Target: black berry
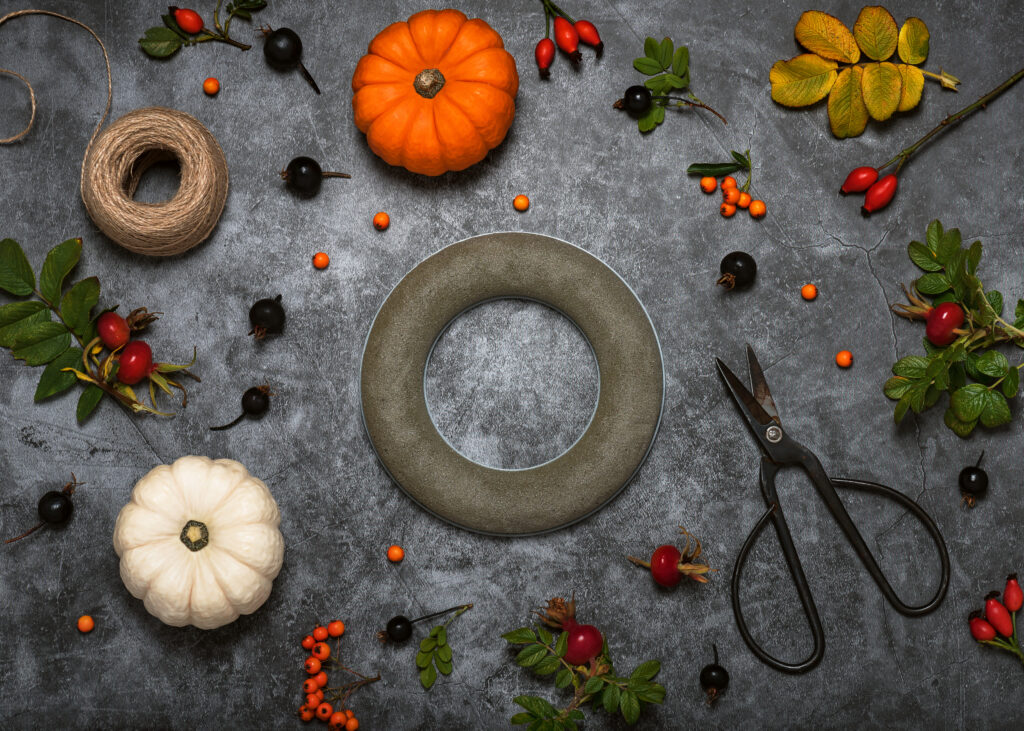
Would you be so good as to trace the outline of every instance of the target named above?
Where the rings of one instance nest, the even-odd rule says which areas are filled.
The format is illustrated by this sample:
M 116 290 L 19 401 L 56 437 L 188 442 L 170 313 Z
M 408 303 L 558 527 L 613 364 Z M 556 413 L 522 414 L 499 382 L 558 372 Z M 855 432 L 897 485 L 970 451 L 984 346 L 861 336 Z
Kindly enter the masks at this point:
M 282 332 L 285 322 L 285 311 L 280 302 L 282 296 L 278 294 L 276 298 L 266 298 L 259 300 L 252 305 L 249 312 L 249 318 L 253 328 L 250 334 L 255 334 L 257 338 L 261 338 L 267 334 L 277 334 Z
M 323 178 L 323 170 L 317 161 L 309 157 L 299 156 L 290 161 L 281 175 L 288 188 L 301 195 L 310 197 L 316 195 L 320 190 Z
M 720 266 L 721 277 L 716 282 L 727 289 L 742 288 L 748 287 L 754 280 L 757 272 L 757 265 L 752 256 L 744 252 L 737 251 L 726 255 L 722 260 Z
M 412 634 L 412 622 L 404 616 L 400 615 L 389 620 L 386 627 L 386 632 L 389 639 L 395 642 L 403 642 L 409 639 Z
M 652 93 L 647 87 L 640 85 L 635 85 L 628 88 L 623 95 L 623 106 L 630 114 L 639 115 L 645 114 L 650 108 L 652 104 Z
M 271 66 L 280 70 L 286 70 L 294 68 L 301 60 L 303 47 L 301 39 L 296 32 L 288 28 L 280 28 L 266 33 L 264 45 L 264 54 L 267 61 Z
M 960 489 L 968 506 L 973 507 L 976 500 L 982 498 L 986 494 L 989 480 L 986 471 L 979 467 L 984 455 L 984 451 L 975 465 L 966 467 L 961 470 L 958 480 Z
M 253 416 L 258 416 L 264 414 L 270 406 L 270 398 L 269 389 L 265 386 L 253 387 L 245 391 L 242 398 L 242 409 L 245 414 Z
M 66 493 L 58 491 L 49 491 L 43 495 L 38 504 L 38 513 L 40 518 L 47 523 L 58 524 L 66 522 L 70 517 L 73 511 L 73 504 L 70 497 Z
M 708 703 L 713 704 L 722 694 L 727 688 L 729 681 L 729 675 L 725 668 L 718 664 L 718 658 L 717 647 L 713 645 L 714 657 L 714 662 L 703 667 L 700 673 L 700 683 L 707 696 Z

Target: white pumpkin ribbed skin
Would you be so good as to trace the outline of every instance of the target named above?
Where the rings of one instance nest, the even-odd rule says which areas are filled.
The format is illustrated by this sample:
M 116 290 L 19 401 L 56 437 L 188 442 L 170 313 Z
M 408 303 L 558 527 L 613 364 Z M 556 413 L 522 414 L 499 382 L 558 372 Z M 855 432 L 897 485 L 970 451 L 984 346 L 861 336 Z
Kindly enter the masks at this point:
M 201 456 L 184 456 L 172 464 L 155 467 L 135 484 L 130 502 L 122 508 L 115 525 L 112 545 L 120 558 L 120 575 L 132 596 L 142 599 L 147 610 L 166 624 L 211 629 L 233 622 L 239 615 L 252 613 L 266 601 L 283 562 L 284 541 L 279 529 L 280 517 L 277 505 L 264 483 L 251 475 L 241 463 L 227 459 L 212 460 Z M 201 521 L 208 528 L 209 542 L 204 548 L 192 552 L 179 540 L 183 528 L 189 520 Z

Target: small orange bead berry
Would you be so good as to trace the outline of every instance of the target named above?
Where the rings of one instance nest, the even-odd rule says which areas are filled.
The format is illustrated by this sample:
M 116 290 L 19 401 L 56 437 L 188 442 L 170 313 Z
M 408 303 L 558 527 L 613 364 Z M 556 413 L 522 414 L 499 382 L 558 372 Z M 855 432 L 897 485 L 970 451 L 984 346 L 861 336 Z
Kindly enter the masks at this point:
M 354 718 L 354 712 L 350 709 L 346 709 L 345 712 L 347 718 Z
M 308 635 L 303 638 L 301 645 L 302 645 L 303 649 L 310 650 L 312 649 L 316 642 L 316 641 L 312 635 Z
M 340 711 L 335 711 L 330 717 L 328 723 L 328 727 L 330 731 L 343 731 L 348 718 L 344 712 Z
M 335 620 L 328 623 L 327 628 L 329 636 L 334 637 L 339 637 L 344 634 L 345 626 L 341 620 Z
M 353 717 L 348 719 L 345 726 L 346 731 L 356 731 L 359 727 L 359 722 L 357 718 Z
M 322 688 L 326 686 L 328 682 L 328 677 L 326 672 L 321 671 L 315 675 L 313 679 L 317 682 L 318 687 Z
M 83 615 L 77 619 L 77 627 L 80 632 L 85 633 L 91 632 L 94 628 L 95 624 L 93 618 L 89 615 Z
M 315 679 L 316 678 L 308 678 L 303 681 L 302 689 L 304 694 L 311 694 L 316 692 L 319 688 L 319 686 Z
M 312 649 L 312 656 L 321 661 L 327 660 L 330 656 L 331 652 L 329 645 L 325 642 L 317 642 Z
M 809 301 L 813 300 L 817 297 L 818 291 L 816 286 L 812 283 L 804 284 L 801 290 L 801 295 L 804 299 Z
M 215 96 L 220 91 L 220 85 L 218 80 L 214 77 L 209 77 L 203 81 L 203 91 L 209 96 Z
M 312 634 L 316 641 L 323 641 L 327 639 L 328 635 L 328 631 L 324 626 L 318 625 L 314 630 Z
M 737 181 L 731 176 L 726 176 L 722 181 L 721 186 L 723 190 L 730 187 L 735 188 L 737 187 Z
M 306 701 L 305 705 L 309 708 L 315 708 L 320 704 L 320 699 L 315 693 L 311 693 L 306 695 L 305 701 Z
M 403 548 L 398 545 L 392 545 L 387 550 L 387 558 L 392 562 L 400 562 L 404 559 L 405 553 Z
M 311 656 L 304 661 L 304 668 L 309 675 L 315 675 L 321 671 L 321 660 Z
M 745 192 L 741 192 L 737 204 L 740 208 L 747 209 L 750 205 L 752 201 L 752 198 L 749 193 Z
M 315 717 L 315 710 L 302 706 L 299 710 L 299 716 L 303 722 L 311 722 Z
M 851 352 L 847 350 L 842 350 L 837 353 L 835 359 L 838 366 L 842 368 L 849 368 L 853 362 L 853 356 Z
M 321 270 L 326 268 L 329 266 L 330 260 L 329 255 L 324 252 L 317 252 L 312 259 L 313 266 L 317 269 Z
M 722 216 L 727 218 L 733 216 L 736 212 L 737 209 L 736 206 L 728 203 L 722 203 L 720 207 L 720 212 Z
M 739 202 L 741 195 L 740 191 L 734 186 L 723 188 L 723 201 L 731 205 L 735 205 Z
M 386 230 L 389 227 L 390 221 L 389 215 L 385 212 L 377 212 L 373 218 L 373 224 L 374 228 L 380 231 Z
M 712 193 L 718 186 L 717 180 L 713 177 L 707 176 L 700 179 L 700 186 L 703 192 L 708 193 Z
M 530 199 L 526 195 L 520 194 L 514 197 L 513 204 L 514 209 L 519 212 L 525 212 L 530 207 Z
M 330 718 L 334 711 L 332 705 L 326 702 L 322 702 L 316 709 L 316 717 L 325 721 Z
M 324 700 L 325 694 L 323 688 L 319 688 L 311 695 L 314 695 L 316 699 L 318 704 Z
M 763 218 L 766 214 L 766 204 L 761 200 L 753 200 L 750 204 L 748 209 L 751 216 L 756 219 Z

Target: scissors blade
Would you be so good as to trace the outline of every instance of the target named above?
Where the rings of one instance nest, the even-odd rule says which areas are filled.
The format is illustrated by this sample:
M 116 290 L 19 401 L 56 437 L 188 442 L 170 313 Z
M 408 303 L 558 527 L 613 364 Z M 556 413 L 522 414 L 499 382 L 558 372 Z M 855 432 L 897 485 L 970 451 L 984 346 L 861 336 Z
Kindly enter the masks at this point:
M 716 358 L 717 367 L 733 397 L 749 421 L 761 425 L 767 425 L 773 421 L 772 416 L 767 412 L 738 378 L 721 359 Z
M 754 398 L 775 423 L 781 425 L 780 419 L 777 408 L 772 397 L 762 369 L 752 348 L 748 343 L 747 348 L 748 369 Z

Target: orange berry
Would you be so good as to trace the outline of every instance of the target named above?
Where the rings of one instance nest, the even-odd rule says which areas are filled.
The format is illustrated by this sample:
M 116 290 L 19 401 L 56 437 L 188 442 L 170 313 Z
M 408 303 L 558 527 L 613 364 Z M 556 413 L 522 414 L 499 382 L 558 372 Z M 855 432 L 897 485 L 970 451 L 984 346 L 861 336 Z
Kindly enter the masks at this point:
M 326 686 L 328 682 L 328 677 L 326 672 L 320 670 L 313 678 L 317 683 L 318 687 L 322 688 Z
M 713 177 L 707 176 L 700 179 L 700 186 L 703 192 L 708 193 L 712 193 L 718 186 L 717 180 Z
M 390 221 L 389 215 L 385 212 L 379 212 L 374 215 L 372 222 L 375 229 L 381 231 L 385 230 L 389 227 Z
M 323 701 L 325 696 L 323 688 L 318 688 L 312 695 L 316 698 L 317 704 Z
M 723 188 L 723 201 L 731 205 L 735 205 L 739 202 L 741 195 L 740 191 L 734 186 Z
M 525 212 L 530 207 L 530 200 L 526 195 L 520 194 L 515 196 L 513 202 L 513 206 L 516 211 Z
M 328 636 L 328 632 L 326 628 L 320 625 L 318 625 L 314 630 L 312 634 L 316 641 L 322 641 L 326 640 Z
M 203 81 L 203 91 L 209 96 L 214 96 L 220 91 L 220 85 L 218 80 L 214 77 L 209 77 Z
M 351 716 L 346 723 L 345 727 L 346 731 L 356 731 L 359 727 L 359 722 L 357 718 Z
M 720 212 L 722 216 L 727 218 L 733 216 L 736 212 L 736 206 L 732 204 L 726 203 L 722 203 L 720 207 Z
M 752 201 L 750 194 L 744 191 L 745 192 L 741 192 L 737 204 L 740 208 L 747 209 L 750 205 Z
M 748 209 L 751 216 L 756 219 L 763 218 L 766 214 L 766 204 L 761 200 L 753 200 L 750 204 Z
M 401 562 L 404 558 L 405 553 L 403 548 L 398 545 L 392 545 L 387 550 L 387 558 L 392 562 Z
M 340 711 L 335 711 L 330 717 L 328 723 L 328 727 L 330 731 L 343 731 L 348 718 L 344 712 Z
M 322 702 L 316 709 L 316 717 L 325 721 L 330 718 L 334 711 L 332 705 L 326 702 Z
M 838 366 L 842 368 L 849 368 L 853 362 L 853 356 L 851 352 L 847 350 L 842 350 L 836 354 L 835 360 Z
M 344 634 L 345 626 L 341 620 L 335 620 L 328 623 L 327 628 L 329 636 L 334 637 L 339 637 Z
M 315 675 L 321 671 L 321 661 L 315 657 L 309 656 L 304 663 L 304 668 L 309 675 Z
M 316 692 L 319 688 L 319 686 L 315 679 L 316 678 L 308 678 L 303 681 L 302 689 L 304 694 L 311 694 Z
M 350 709 L 346 709 L 345 712 L 347 718 L 354 718 L 354 712 Z
M 317 269 L 321 270 L 327 268 L 330 262 L 329 255 L 324 252 L 317 252 L 312 259 L 313 266 Z
M 804 285 L 801 289 L 801 295 L 804 299 L 809 301 L 814 300 L 817 296 L 818 292 L 817 287 L 813 284 L 809 283 Z
M 310 693 L 312 694 L 307 694 L 305 699 L 306 703 L 305 704 L 307 708 L 315 708 L 320 704 L 320 699 L 316 694 Z
M 722 181 L 721 186 L 723 190 L 730 187 L 735 188 L 737 187 L 737 181 L 731 176 L 726 176 Z
M 299 716 L 303 722 L 308 722 L 312 721 L 315 717 L 315 710 L 302 706 L 299 710 Z
M 325 642 L 317 642 L 312 649 L 312 657 L 313 657 L 321 661 L 327 660 L 331 654 L 330 646 Z
M 94 628 L 95 624 L 93 618 L 89 615 L 83 615 L 77 619 L 77 627 L 80 632 L 85 633 L 91 632 Z
M 301 643 L 302 647 L 307 650 L 311 650 L 315 644 L 317 642 L 312 635 L 308 635 L 303 638 Z

